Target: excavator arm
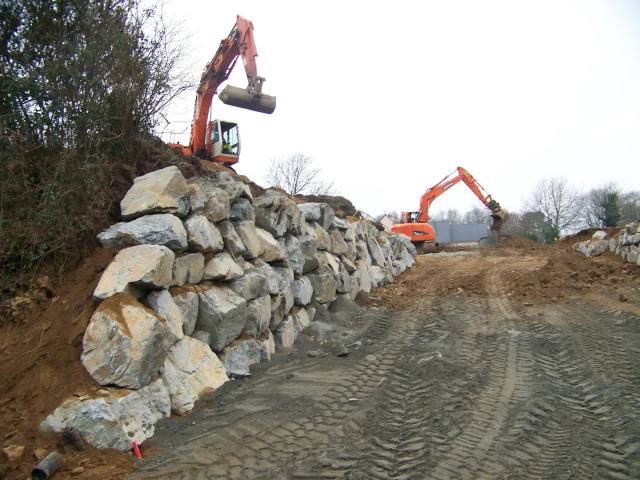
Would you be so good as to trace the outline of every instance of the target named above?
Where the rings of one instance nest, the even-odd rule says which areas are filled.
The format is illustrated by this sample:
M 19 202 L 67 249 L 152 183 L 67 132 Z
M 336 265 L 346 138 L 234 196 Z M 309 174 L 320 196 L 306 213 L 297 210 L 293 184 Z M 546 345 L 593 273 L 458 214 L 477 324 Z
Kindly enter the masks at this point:
M 275 108 L 276 98 L 262 94 L 262 85 L 265 79 L 258 76 L 256 63 L 257 51 L 253 34 L 253 23 L 238 15 L 236 23 L 227 38 L 222 40 L 216 53 L 203 72 L 197 94 L 191 131 L 190 148 L 192 153 L 201 156 L 206 153 L 207 118 L 213 98 L 222 82 L 226 81 L 240 56 L 245 67 L 248 83 L 247 89 L 228 86 L 219 94 L 219 98 L 226 104 L 265 113 L 272 113 Z
M 471 174 L 462 167 L 458 167 L 455 171 L 445 177 L 435 185 L 427 190 L 422 196 L 420 202 L 420 209 L 418 215 L 417 221 L 425 223 L 429 222 L 429 209 L 434 200 L 461 181 L 467 185 L 470 189 L 486 207 L 490 210 L 493 221 L 490 229 L 499 231 L 505 215 L 498 202 L 494 200 Z

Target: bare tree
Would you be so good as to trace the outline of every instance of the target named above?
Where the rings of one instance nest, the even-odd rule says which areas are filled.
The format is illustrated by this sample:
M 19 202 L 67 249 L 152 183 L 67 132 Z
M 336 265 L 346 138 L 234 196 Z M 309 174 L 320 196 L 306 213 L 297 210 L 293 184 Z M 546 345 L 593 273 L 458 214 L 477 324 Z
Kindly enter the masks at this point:
M 530 211 L 542 213 L 552 232 L 552 238 L 557 239 L 561 234 L 570 230 L 579 224 L 582 204 L 582 198 L 579 191 L 571 187 L 565 178 L 553 177 L 555 178 L 545 178 L 540 181 L 533 192 L 528 206 Z
M 430 216 L 430 221 L 446 221 L 455 224 L 460 223 L 462 219 L 462 215 L 460 214 L 459 210 L 455 209 L 449 209 L 445 211 L 439 211 Z
M 304 154 L 299 152 L 286 157 L 272 160 L 267 176 L 267 182 L 272 186 L 281 188 L 292 195 L 304 194 L 317 195 L 330 195 L 334 194 L 333 182 L 324 182 L 317 178 L 321 169 L 314 168 L 311 158 Z
M 620 222 L 621 216 L 621 190 L 615 183 L 610 183 L 598 188 L 593 189 L 584 197 L 584 206 L 582 214 L 584 226 L 589 227 L 614 227 Z
M 640 219 L 640 191 L 630 191 L 622 194 L 621 199 L 621 215 L 620 224 L 626 224 L 636 220 Z
M 489 211 L 480 207 L 475 207 L 468 211 L 464 214 L 463 219 L 464 223 L 486 224 L 490 223 Z

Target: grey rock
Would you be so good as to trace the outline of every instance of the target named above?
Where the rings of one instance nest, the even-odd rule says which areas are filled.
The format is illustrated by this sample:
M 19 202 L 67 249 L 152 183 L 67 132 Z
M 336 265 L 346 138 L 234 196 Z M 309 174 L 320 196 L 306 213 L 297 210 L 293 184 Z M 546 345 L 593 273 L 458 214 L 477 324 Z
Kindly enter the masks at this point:
M 202 252 L 219 252 L 225 247 L 220 233 L 216 227 L 202 214 L 194 214 L 187 219 L 184 223 L 187 231 L 189 248 Z
M 211 334 L 208 332 L 201 330 L 194 330 L 191 336 L 196 339 L 208 345 L 210 344 L 211 340 Z
M 267 277 L 263 271 L 250 265 L 245 270 L 244 275 L 232 281 L 229 285 L 231 289 L 246 300 L 250 300 L 254 298 L 268 294 Z
M 173 273 L 171 285 L 174 286 L 183 286 L 185 283 L 194 284 L 198 283 L 202 280 L 204 272 L 204 256 L 200 253 L 194 253 L 192 254 L 186 254 L 175 258 L 173 269 Z
M 184 336 L 183 327 L 185 321 L 181 310 L 177 305 L 168 290 L 160 290 L 149 293 L 146 299 L 148 306 L 159 316 L 165 320 L 165 323 L 175 338 L 180 339 Z
M 593 233 L 592 238 L 594 240 L 603 240 L 607 238 L 607 232 L 603 231 L 597 231 Z
M 293 320 L 294 328 L 294 338 L 297 339 L 300 333 L 310 325 L 311 319 L 308 313 L 305 308 L 301 307 L 293 307 L 291 312 L 291 316 Z
M 243 333 L 244 333 L 254 338 L 257 338 L 268 328 L 271 316 L 271 299 L 270 295 L 263 295 L 252 300 L 247 303 L 247 313 L 246 324 Z
M 161 245 L 177 251 L 181 251 L 187 248 L 187 234 L 181 220 L 173 214 L 154 214 L 140 217 L 130 222 L 121 222 L 100 233 L 97 237 L 102 246 L 108 248 L 119 249 L 136 245 Z
M 246 320 L 246 300 L 227 287 L 213 287 L 204 289 L 199 292 L 200 301 L 196 329 L 211 333 L 210 347 L 215 351 L 221 351 L 226 345 L 239 336 L 244 328 Z
M 256 211 L 255 221 L 256 225 L 271 233 L 275 237 L 282 237 L 291 227 L 296 228 L 296 221 L 299 229 L 299 222 L 300 212 L 293 201 L 285 194 L 272 190 L 268 190 L 263 194 L 255 199 L 254 204 Z
M 252 338 L 239 338 L 224 348 L 220 358 L 226 370 L 228 376 L 237 377 L 249 376 L 251 366 L 268 360 L 268 354 L 265 347 Z
M 180 310 L 184 321 L 182 327 L 184 335 L 192 335 L 194 331 L 198 316 L 199 298 L 197 291 L 189 289 L 191 290 L 183 290 L 173 293 L 172 293 L 174 302 Z
M 236 198 L 241 197 L 251 200 L 253 199 L 249 186 L 241 181 L 234 178 L 231 174 L 224 172 L 219 172 L 216 182 L 216 186 L 224 190 L 228 194 L 231 201 L 235 200 Z
M 177 167 L 171 166 L 147 174 L 134 179 L 134 183 L 120 203 L 122 219 L 132 219 L 146 214 L 157 213 L 171 213 L 181 216 L 185 216 L 189 213 L 190 204 L 189 193 L 186 181 Z
M 222 236 L 225 248 L 235 257 L 242 256 L 246 253 L 246 248 L 240 237 L 237 233 L 233 225 L 230 221 L 226 220 L 219 223 L 217 225 Z
M 294 235 L 286 235 L 286 237 L 280 239 L 280 243 L 285 250 L 289 265 L 291 266 L 295 274 L 299 275 L 303 273 L 305 262 L 305 255 L 302 250 L 300 241 Z
M 341 230 L 346 231 L 348 227 L 348 222 L 345 220 L 338 217 L 334 217 L 331 227 L 332 228 L 336 228 Z
M 230 199 L 228 194 L 224 190 L 210 186 L 207 190 L 207 199 L 204 208 L 204 213 L 208 220 L 215 223 L 228 219 L 230 215 Z
M 311 222 L 319 222 L 322 214 L 321 207 L 319 203 L 303 203 L 297 205 L 302 215 L 306 221 Z
M 129 293 L 135 296 L 142 296 L 141 289 L 152 289 L 167 288 L 171 285 L 173 267 L 175 256 L 173 252 L 166 247 L 153 245 L 141 245 L 126 248 L 120 251 L 109 265 L 102 275 L 94 292 L 94 298 L 105 299 L 117 293 Z
M 229 253 L 224 251 L 217 254 L 208 261 L 204 270 L 204 280 L 213 280 L 230 281 L 240 278 L 244 273 L 243 269 L 236 263 Z
M 178 414 L 183 414 L 191 410 L 199 397 L 206 393 L 214 391 L 228 381 L 224 367 L 218 358 L 205 343 L 189 336 L 185 337 L 174 345 L 165 359 L 162 378 L 169 391 L 172 410 Z
M 92 316 L 84 335 L 81 362 L 95 381 L 102 385 L 115 385 L 125 388 L 138 389 L 148 384 L 160 369 L 170 347 L 177 339 L 167 326 L 164 320 L 128 295 L 121 294 L 112 297 L 100 304 Z
M 294 320 L 292 316 L 288 316 L 278 325 L 277 329 L 273 332 L 276 345 L 281 349 L 286 350 L 290 349 L 293 347 L 295 340 L 295 329 Z
M 251 222 L 245 221 L 243 222 L 235 222 L 234 225 L 235 230 L 241 239 L 246 249 L 242 256 L 247 259 L 254 259 L 260 257 L 264 250 L 263 242 L 257 231 L 256 226 Z
M 331 243 L 330 252 L 336 255 L 348 255 L 349 251 L 349 247 L 345 241 L 342 232 L 336 228 L 332 228 L 329 233 L 331 238 Z
M 42 431 L 62 433 L 67 427 L 76 430 L 86 442 L 97 448 L 113 448 L 123 451 L 131 450 L 132 440 L 140 444 L 154 435 L 154 426 L 157 421 L 171 414 L 171 405 L 169 391 L 159 378 L 151 384 L 136 391 L 128 390 L 100 390 L 94 394 L 85 394 L 73 396 L 67 399 L 41 423 L 40 427 Z
M 313 298 L 320 303 L 327 303 L 333 301 L 336 295 L 336 282 L 331 272 L 324 270 L 320 270 L 316 273 L 308 274 L 307 277 L 310 280 L 313 287 Z
M 254 222 L 256 218 L 256 213 L 254 208 L 250 201 L 245 198 L 237 198 L 232 202 L 229 217 L 232 220 L 245 221 L 249 221 Z
M 295 305 L 303 306 L 309 304 L 311 300 L 313 293 L 313 287 L 310 280 L 305 276 L 300 278 L 293 281 L 292 288 L 294 296 L 294 301 Z
M 374 265 L 381 267 L 385 267 L 385 258 L 382 250 L 377 240 L 372 237 L 367 238 L 367 243 L 368 249 L 370 254 Z
M 313 226 L 315 230 L 316 241 L 317 249 L 320 250 L 331 250 L 331 238 L 329 235 L 319 224 L 315 223 Z

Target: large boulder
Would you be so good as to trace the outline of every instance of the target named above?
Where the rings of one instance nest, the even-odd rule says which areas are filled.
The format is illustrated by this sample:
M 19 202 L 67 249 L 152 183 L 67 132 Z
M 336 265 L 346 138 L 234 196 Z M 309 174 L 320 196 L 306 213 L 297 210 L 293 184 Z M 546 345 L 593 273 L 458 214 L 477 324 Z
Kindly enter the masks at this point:
M 171 166 L 147 174 L 134 179 L 134 183 L 120 203 L 122 219 L 130 219 L 152 213 L 171 213 L 181 216 L 186 216 L 190 208 L 189 192 L 186 181 L 177 167 Z
M 265 230 L 260 228 L 256 228 L 257 235 L 262 245 L 262 251 L 259 257 L 266 262 L 271 262 L 280 261 L 284 259 L 286 255 L 286 252 L 284 248 L 270 233 Z
M 376 239 L 372 237 L 367 237 L 367 244 L 370 255 L 374 265 L 381 267 L 385 267 L 385 257 L 381 247 Z
M 153 245 L 140 245 L 123 249 L 116 256 L 102 275 L 94 292 L 94 296 L 99 299 L 105 299 L 117 293 L 125 292 L 137 296 L 141 296 L 141 289 L 155 289 L 168 288 L 172 281 L 172 275 L 175 256 L 173 252 L 166 247 Z
M 311 300 L 313 293 L 313 287 L 309 278 L 304 276 L 293 281 L 292 287 L 294 296 L 294 301 L 295 305 L 303 306 L 309 304 Z
M 223 240 L 221 235 L 217 228 L 202 214 L 194 214 L 187 219 L 184 223 L 188 234 L 188 244 L 190 248 L 200 252 L 218 252 L 224 249 L 224 245 Z
M 187 249 L 187 233 L 181 220 L 173 214 L 154 214 L 140 217 L 130 222 L 121 222 L 100 233 L 97 238 L 101 245 L 106 248 L 119 249 L 136 245 L 161 245 L 176 251 L 181 251 Z
M 271 299 L 270 295 L 264 295 L 251 300 L 247 304 L 246 322 L 243 333 L 257 339 L 268 327 L 271 316 Z
M 305 262 L 305 255 L 302 251 L 301 244 L 298 238 L 292 235 L 286 235 L 286 237 L 280 239 L 280 245 L 284 248 L 289 265 L 291 266 L 295 274 L 299 275 L 303 273 Z
M 230 221 L 226 220 L 217 224 L 218 227 L 223 239 L 225 248 L 227 250 L 235 257 L 243 256 L 247 250 L 242 240 L 236 231 L 232 222 Z
M 85 441 L 97 448 L 114 448 L 123 451 L 130 451 L 134 441 L 140 444 L 154 435 L 154 426 L 157 421 L 171 414 L 171 405 L 169 392 L 162 380 L 160 379 L 136 391 L 128 390 L 100 390 L 94 394 L 84 394 L 73 396 L 67 399 L 39 425 L 42 431 L 62 433 L 67 429 L 75 429 Z
M 173 300 L 182 313 L 183 319 L 183 331 L 185 335 L 191 335 L 194 331 L 198 316 L 199 298 L 197 291 L 193 288 L 188 289 L 179 289 L 176 291 L 172 291 Z
M 257 230 L 253 222 L 245 221 L 240 222 L 235 222 L 234 227 L 236 232 L 239 236 L 246 249 L 243 253 L 244 258 L 249 259 L 254 259 L 260 257 L 264 250 L 263 242 L 260 236 L 258 236 Z
M 268 294 L 267 276 L 265 274 L 261 269 L 257 268 L 250 264 L 247 264 L 244 275 L 236 279 L 230 283 L 230 288 L 247 301 L 260 296 Z
M 315 233 L 317 249 L 320 250 L 330 250 L 332 245 L 331 244 L 331 238 L 327 232 L 322 226 L 317 223 L 311 225 L 313 225 Z
M 256 225 L 264 229 L 270 233 L 275 237 L 281 237 L 287 232 L 298 234 L 300 230 L 301 212 L 293 201 L 286 195 L 280 192 L 273 190 L 267 190 L 264 194 L 258 197 L 254 201 L 254 205 L 256 214 L 255 221 Z
M 229 218 L 230 212 L 230 199 L 228 194 L 224 190 L 210 186 L 206 191 L 207 195 L 207 199 L 204 208 L 204 215 L 213 223 L 219 222 Z
M 244 328 L 246 320 L 246 300 L 228 288 L 215 286 L 203 289 L 199 292 L 200 300 L 198 311 L 198 318 L 195 329 L 209 332 L 211 336 L 211 348 L 215 351 L 221 351 L 226 345 L 239 336 Z
M 291 312 L 291 316 L 293 320 L 294 330 L 294 338 L 297 339 L 300 333 L 309 326 L 311 322 L 311 318 L 309 314 L 305 308 L 301 307 L 294 307 Z
M 305 275 L 311 282 L 313 289 L 313 298 L 320 303 L 327 303 L 333 301 L 336 296 L 336 282 L 332 272 L 322 269 L 315 273 Z
M 293 280 L 294 276 L 293 270 L 287 266 L 272 266 L 261 259 L 257 259 L 252 262 L 255 267 L 262 272 L 263 272 L 266 277 L 266 287 L 269 294 L 275 295 L 284 291 Z
M 202 280 L 204 272 L 204 256 L 200 253 L 193 253 L 191 254 L 186 254 L 175 258 L 173 269 L 173 276 L 171 284 L 173 286 L 183 286 L 185 283 L 194 284 L 198 283 Z
M 231 220 L 244 221 L 249 221 L 254 222 L 256 218 L 256 213 L 254 208 L 252 204 L 248 199 L 244 198 L 237 198 L 232 202 L 229 217 Z
M 162 290 L 158 291 L 153 291 L 147 296 L 146 301 L 150 308 L 154 311 L 162 318 L 164 319 L 167 326 L 171 332 L 177 339 L 181 339 L 184 335 L 183 328 L 185 321 L 181 310 L 175 302 L 168 290 Z
M 146 308 L 131 296 L 121 294 L 110 298 L 101 304 L 93 314 L 84 335 L 81 362 L 95 381 L 102 385 L 115 385 L 125 388 L 138 389 L 148 384 L 160 369 L 170 346 L 178 339 L 167 326 L 165 321 L 154 312 Z
M 281 349 L 288 350 L 292 348 L 296 339 L 294 320 L 292 316 L 287 316 L 278 326 L 273 333 L 276 345 Z
M 228 281 L 236 279 L 242 276 L 244 273 L 243 269 L 238 265 L 229 253 L 224 251 L 219 253 L 209 260 L 205 266 L 204 275 L 204 280 L 217 280 Z
M 333 208 L 329 205 L 325 203 L 313 203 L 308 203 L 297 204 L 305 220 L 316 222 L 320 224 L 324 230 L 329 230 L 333 223 L 335 215 Z
M 193 408 L 196 400 L 203 394 L 214 391 L 228 381 L 224 367 L 218 358 L 206 344 L 194 338 L 186 336 L 174 345 L 165 360 L 162 377 L 169 390 L 172 410 L 178 414 L 184 414 Z
M 294 297 L 292 285 L 289 285 L 286 290 L 282 293 L 272 297 L 271 316 L 269 324 L 269 328 L 274 331 L 277 327 L 285 318 L 292 308 L 294 304 Z
M 332 228 L 329 233 L 331 238 L 331 246 L 329 251 L 335 255 L 348 255 L 349 251 L 349 247 L 345 241 L 342 234 L 341 230 L 336 228 Z
M 250 376 L 250 367 L 255 364 L 261 363 L 267 361 L 269 356 L 266 347 L 252 338 L 244 337 L 240 337 L 224 348 L 220 356 L 220 360 L 223 364 L 226 370 L 228 376 L 237 377 Z
M 251 200 L 253 199 L 249 186 L 241 181 L 236 179 L 230 174 L 226 172 L 219 172 L 215 184 L 219 188 L 223 189 L 228 194 L 231 201 L 235 200 L 236 198 L 241 197 Z
M 275 347 L 275 343 L 274 338 L 272 332 L 268 329 L 266 329 L 257 340 L 258 343 L 263 349 L 266 353 L 266 357 L 267 361 L 271 360 L 271 356 L 275 353 L 276 348 Z

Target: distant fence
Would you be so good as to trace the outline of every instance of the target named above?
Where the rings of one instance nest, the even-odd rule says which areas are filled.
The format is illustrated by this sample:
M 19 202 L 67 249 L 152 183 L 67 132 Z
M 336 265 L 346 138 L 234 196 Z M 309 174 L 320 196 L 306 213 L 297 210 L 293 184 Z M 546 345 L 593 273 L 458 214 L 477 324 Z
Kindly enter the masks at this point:
M 430 222 L 436 230 L 436 241 L 440 244 L 444 244 L 470 242 L 477 242 L 480 238 L 488 236 L 489 232 L 489 226 L 486 224 L 453 224 L 447 221 L 436 221 L 434 222 Z

